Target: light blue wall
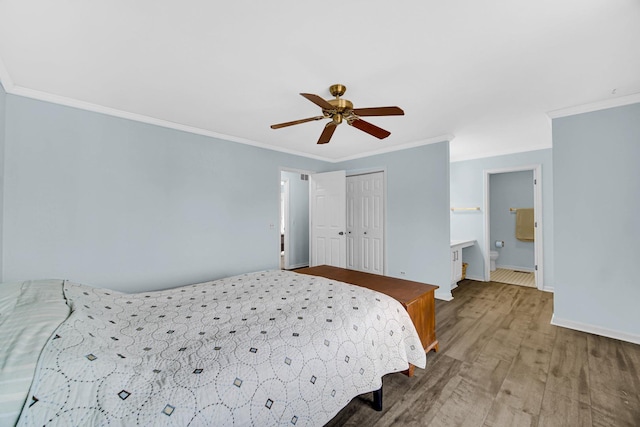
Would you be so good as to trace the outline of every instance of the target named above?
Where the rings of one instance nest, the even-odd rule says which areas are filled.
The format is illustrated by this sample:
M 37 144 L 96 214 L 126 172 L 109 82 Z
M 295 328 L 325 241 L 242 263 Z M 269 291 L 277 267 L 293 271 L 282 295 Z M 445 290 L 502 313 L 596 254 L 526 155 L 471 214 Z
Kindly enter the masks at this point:
M 491 249 L 500 253 L 495 265 L 501 267 L 515 269 L 522 269 L 526 271 L 533 271 L 535 266 L 534 242 L 522 241 L 515 238 L 516 212 L 510 212 L 510 208 L 534 208 L 533 171 L 520 171 L 516 172 L 499 173 L 490 175 L 489 195 L 490 199 L 490 235 Z M 501 248 L 496 248 L 494 242 L 497 240 L 504 241 L 505 245 Z
M 289 260 L 289 265 L 294 268 L 298 268 L 302 266 L 308 266 L 309 262 L 309 181 L 300 179 L 301 174 L 292 172 L 283 171 L 281 175 L 289 180 L 289 191 L 290 195 L 289 204 L 289 252 L 287 256 Z
M 279 267 L 279 233 L 280 167 L 322 171 L 331 165 L 319 161 L 80 110 L 7 94 L 6 114 L 4 217 L 4 280 L 48 278 L 65 278 L 92 285 L 127 291 L 157 289 L 222 277 L 244 272 Z
M 0 84 L 0 283 L 3 278 L 3 225 L 4 221 L 3 219 L 4 211 L 3 207 L 4 195 L 4 165 L 5 131 L 6 127 L 5 123 L 6 109 L 6 93 L 1 83 Z
M 638 278 L 640 253 L 640 104 L 625 106 L 553 120 L 554 181 L 556 282 L 554 320 L 592 326 L 628 334 L 640 342 L 640 282 Z
M 384 168 L 387 173 L 387 252 L 388 274 L 440 285 L 449 282 L 448 228 L 449 168 L 447 142 L 336 164 L 328 163 L 85 111 L 13 95 L 6 95 L 5 165 L 4 208 L 4 281 L 41 278 L 68 278 L 74 281 L 126 291 L 158 289 L 278 266 L 280 168 L 322 171 L 343 169 Z
M 348 171 L 361 171 L 384 170 L 386 183 L 386 235 L 385 254 L 387 265 L 386 275 L 450 287 L 450 266 L 449 217 L 448 213 L 449 199 L 449 142 L 442 142 L 410 149 L 339 163 L 336 169 L 344 169 Z
M 542 177 L 540 184 L 542 186 L 543 266 L 543 286 L 548 289 L 553 289 L 554 279 L 554 238 L 553 203 L 554 183 L 552 165 L 552 149 L 546 149 L 527 152 L 451 163 L 451 207 L 483 207 L 484 201 L 484 170 L 495 170 L 540 164 Z M 451 212 L 451 239 L 474 239 L 478 243 L 472 247 L 463 249 L 463 260 L 468 263 L 467 276 L 471 278 L 483 280 L 484 276 L 484 254 L 485 248 L 483 211 L 471 211 L 467 212 Z

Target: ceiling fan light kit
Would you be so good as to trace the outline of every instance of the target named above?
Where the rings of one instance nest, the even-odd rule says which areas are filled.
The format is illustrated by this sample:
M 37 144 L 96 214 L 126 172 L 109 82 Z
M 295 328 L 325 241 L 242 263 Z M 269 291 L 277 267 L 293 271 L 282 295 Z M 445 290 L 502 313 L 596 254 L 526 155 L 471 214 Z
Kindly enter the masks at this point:
M 277 124 L 271 125 L 271 129 L 277 129 L 303 123 L 325 119 L 332 119 L 326 125 L 317 143 L 320 144 L 325 144 L 329 142 L 337 126 L 344 121 L 349 125 L 367 133 L 379 139 L 383 139 L 389 136 L 390 132 L 387 131 L 361 119 L 361 116 L 381 116 L 404 115 L 404 111 L 400 108 L 396 106 L 363 108 L 359 109 L 354 108 L 352 102 L 346 99 L 340 98 L 346 91 L 346 86 L 339 84 L 335 84 L 330 86 L 329 90 L 334 99 L 326 100 L 318 95 L 306 93 L 299 94 L 318 106 L 322 109 L 322 116 L 318 116 Z

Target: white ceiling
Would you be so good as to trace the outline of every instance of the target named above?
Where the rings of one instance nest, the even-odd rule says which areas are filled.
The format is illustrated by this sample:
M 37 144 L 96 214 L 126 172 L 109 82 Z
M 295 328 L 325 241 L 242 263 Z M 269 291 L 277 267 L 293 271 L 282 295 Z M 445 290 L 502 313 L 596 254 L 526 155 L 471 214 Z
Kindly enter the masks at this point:
M 553 0 L 521 1 L 347 0 L 340 2 L 309 2 L 297 0 L 247 1 L 87 0 L 0 0 L 0 76 L 7 92 L 108 113 L 332 161 L 452 138 L 451 160 L 461 160 L 551 147 L 550 111 L 618 98 L 640 93 L 640 0 Z M 398 105 L 405 110 L 405 116 L 366 118 L 392 134 L 381 141 L 344 123 L 337 129 L 330 144 L 319 147 L 316 143 L 325 122 L 312 122 L 273 131 L 268 125 L 319 115 L 321 109 L 298 94 L 303 91 L 329 98 L 328 86 L 340 82 L 348 87 L 345 97 L 359 107 Z

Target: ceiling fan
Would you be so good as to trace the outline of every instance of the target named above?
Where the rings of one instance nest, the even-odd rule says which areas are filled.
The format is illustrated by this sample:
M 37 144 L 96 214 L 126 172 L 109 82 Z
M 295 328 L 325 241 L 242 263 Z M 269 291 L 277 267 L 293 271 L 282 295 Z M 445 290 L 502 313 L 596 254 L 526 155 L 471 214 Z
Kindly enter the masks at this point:
M 271 129 L 277 129 L 303 123 L 325 119 L 332 119 L 326 125 L 317 143 L 320 144 L 325 144 L 329 142 L 337 126 L 344 121 L 356 128 L 380 139 L 384 139 L 391 133 L 383 129 L 361 119 L 362 116 L 381 116 L 404 115 L 404 111 L 400 108 L 396 106 L 365 108 L 353 108 L 352 102 L 346 99 L 339 98 L 346 92 L 346 86 L 339 84 L 335 84 L 329 87 L 330 94 L 336 98 L 334 99 L 326 100 L 315 94 L 303 93 L 299 94 L 323 109 L 322 110 L 322 115 L 294 121 L 271 125 Z

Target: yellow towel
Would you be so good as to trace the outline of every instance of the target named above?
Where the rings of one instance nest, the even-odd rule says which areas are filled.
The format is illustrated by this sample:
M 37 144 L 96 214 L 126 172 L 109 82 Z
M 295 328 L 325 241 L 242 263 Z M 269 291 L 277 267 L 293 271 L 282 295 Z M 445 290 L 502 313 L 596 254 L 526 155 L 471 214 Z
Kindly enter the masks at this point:
M 534 208 L 518 208 L 516 212 L 516 229 L 515 231 L 517 239 L 523 241 L 534 241 Z

